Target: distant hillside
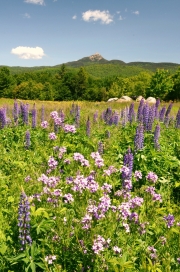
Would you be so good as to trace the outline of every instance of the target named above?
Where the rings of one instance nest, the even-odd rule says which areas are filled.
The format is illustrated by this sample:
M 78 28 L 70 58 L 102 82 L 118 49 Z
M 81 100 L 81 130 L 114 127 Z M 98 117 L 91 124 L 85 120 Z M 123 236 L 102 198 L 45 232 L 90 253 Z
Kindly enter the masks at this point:
M 150 72 L 154 72 L 158 69 L 162 69 L 169 70 L 170 73 L 174 73 L 180 66 L 180 64 L 174 63 L 163 63 L 141 62 L 132 62 L 126 63 L 120 60 L 111 60 L 109 61 L 105 59 L 98 53 L 75 61 L 64 63 L 68 68 L 68 69 L 73 70 L 82 67 L 84 67 L 89 74 L 95 77 L 101 77 L 99 78 L 110 76 L 118 76 L 127 77 L 136 75 L 143 71 Z M 20 73 L 40 71 L 47 71 L 50 73 L 56 73 L 62 64 L 54 66 L 47 66 L 25 67 L 8 67 L 13 74 Z M 1 64 L 0 68 L 3 66 Z

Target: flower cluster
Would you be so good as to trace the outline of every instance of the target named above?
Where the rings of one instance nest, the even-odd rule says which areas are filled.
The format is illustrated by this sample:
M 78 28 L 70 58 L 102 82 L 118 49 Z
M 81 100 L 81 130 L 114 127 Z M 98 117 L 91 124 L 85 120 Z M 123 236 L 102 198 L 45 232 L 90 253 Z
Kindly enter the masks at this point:
M 81 166 L 85 166 L 89 167 L 89 161 L 85 159 L 83 155 L 79 153 L 75 152 L 77 153 L 74 153 L 73 158 L 75 161 L 80 161 L 81 165 Z
M 104 249 L 108 247 L 110 242 L 110 239 L 105 240 L 102 236 L 98 235 L 96 239 L 94 239 L 92 248 L 95 254 L 99 255 L 100 252 L 104 251 Z
M 175 220 L 173 215 L 169 214 L 168 215 L 163 217 L 163 218 L 166 222 L 168 228 L 172 227 L 174 224 Z
M 46 129 L 48 126 L 49 125 L 47 121 L 43 121 L 42 123 L 41 121 L 41 127 L 44 129 Z
M 137 171 L 137 169 L 134 174 L 134 176 L 137 182 L 139 179 L 142 179 L 142 175 L 141 171 Z
M 156 193 L 155 191 L 155 187 L 150 186 L 148 187 L 147 187 L 145 191 L 151 194 L 152 196 L 152 200 L 154 201 L 158 201 L 162 202 L 162 198 L 161 195 Z
M 52 171 L 54 169 L 57 167 L 58 163 L 54 158 L 53 156 L 50 156 L 48 161 L 48 165 Z
M 65 124 L 67 125 L 64 125 L 63 129 L 65 133 L 76 133 L 76 127 L 73 125 Z
M 156 254 L 157 250 L 152 246 L 148 246 L 148 248 L 147 248 L 149 252 L 151 260 L 152 259 L 153 260 L 157 259 L 157 252 Z
M 45 257 L 45 261 L 49 264 L 52 264 L 55 259 L 56 261 L 56 256 L 54 255 L 49 255 Z
M 76 178 L 73 179 L 73 178 L 67 180 L 67 184 L 71 184 L 73 185 L 72 190 L 76 192 L 82 193 L 83 191 L 87 189 L 88 190 L 92 193 L 96 192 L 97 191 L 99 187 L 98 183 L 94 180 L 94 176 L 91 174 L 87 177 L 82 176 L 84 175 L 77 175 Z
M 158 176 L 154 173 L 150 171 L 146 177 L 147 180 L 153 182 L 154 183 L 158 180 Z
M 118 170 L 113 166 L 108 166 L 110 167 L 106 170 L 103 170 L 105 176 L 110 176 L 112 174 L 117 172 Z
M 55 188 L 59 182 L 60 178 L 59 177 L 55 177 L 53 176 L 49 177 L 44 174 L 42 174 L 41 177 L 38 178 L 38 181 L 42 181 L 43 184 L 50 188 Z
M 49 139 L 52 140 L 56 140 L 57 138 L 56 134 L 54 132 L 50 132 L 52 133 L 49 133 Z
M 59 150 L 58 158 L 62 159 L 63 155 L 67 152 L 67 148 L 65 147 L 61 147 L 57 150 Z
M 100 167 L 104 166 L 104 161 L 99 153 L 100 152 L 93 152 L 92 151 L 91 156 L 95 161 L 95 165 L 99 168 L 102 168 Z

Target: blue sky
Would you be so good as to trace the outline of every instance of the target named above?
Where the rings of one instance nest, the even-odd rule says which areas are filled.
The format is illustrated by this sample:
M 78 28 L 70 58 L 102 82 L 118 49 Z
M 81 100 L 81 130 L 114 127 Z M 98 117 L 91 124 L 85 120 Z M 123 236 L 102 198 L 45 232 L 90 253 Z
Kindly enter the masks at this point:
M 0 0 L 0 65 L 17 66 L 51 66 L 76 60 L 93 54 L 97 52 L 101 54 L 106 60 L 118 59 L 127 62 L 138 61 L 161 62 L 169 62 L 180 63 L 180 0 Z

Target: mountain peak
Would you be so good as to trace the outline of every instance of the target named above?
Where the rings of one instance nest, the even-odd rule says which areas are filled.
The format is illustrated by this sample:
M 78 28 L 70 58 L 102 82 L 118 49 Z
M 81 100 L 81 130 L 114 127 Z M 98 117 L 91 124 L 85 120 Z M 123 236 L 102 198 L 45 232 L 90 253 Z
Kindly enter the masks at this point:
M 90 60 L 93 61 L 98 61 L 104 58 L 98 53 L 96 53 L 90 56 L 89 57 Z

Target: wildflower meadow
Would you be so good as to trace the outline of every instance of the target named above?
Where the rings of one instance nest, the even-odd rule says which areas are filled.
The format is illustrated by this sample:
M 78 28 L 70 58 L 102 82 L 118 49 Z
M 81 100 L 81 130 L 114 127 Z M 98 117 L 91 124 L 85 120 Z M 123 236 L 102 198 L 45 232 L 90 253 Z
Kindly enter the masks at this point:
M 43 271 L 52 272 L 101 272 L 105 271 L 116 272 L 180 272 L 180 266 L 180 109 L 178 103 L 163 103 L 158 99 L 155 104 L 149 104 L 143 99 L 139 102 L 128 103 L 64 102 L 55 103 L 8 100 L 3 99 L 0 104 L 0 272 L 39 272 Z

